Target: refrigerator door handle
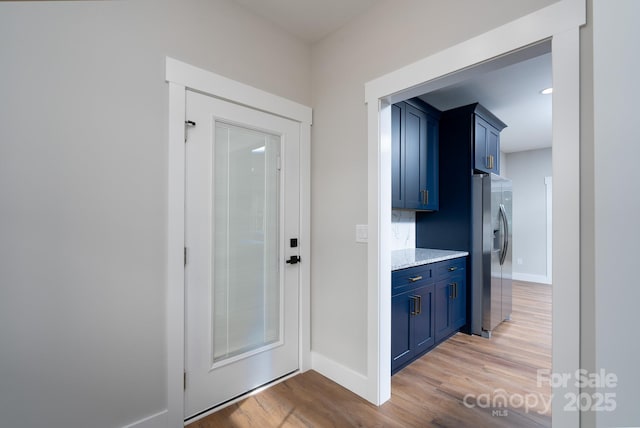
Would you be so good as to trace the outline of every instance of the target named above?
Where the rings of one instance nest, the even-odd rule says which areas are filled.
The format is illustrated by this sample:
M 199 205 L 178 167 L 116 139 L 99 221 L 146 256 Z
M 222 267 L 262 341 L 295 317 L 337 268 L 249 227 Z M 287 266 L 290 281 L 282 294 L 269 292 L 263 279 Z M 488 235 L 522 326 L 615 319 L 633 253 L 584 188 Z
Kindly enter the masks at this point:
M 500 265 L 503 265 L 506 258 L 508 248 L 509 244 L 509 226 L 504 205 L 500 203 L 499 209 L 500 207 L 500 214 L 503 224 L 504 229 L 503 232 L 503 238 L 502 249 L 500 257 Z

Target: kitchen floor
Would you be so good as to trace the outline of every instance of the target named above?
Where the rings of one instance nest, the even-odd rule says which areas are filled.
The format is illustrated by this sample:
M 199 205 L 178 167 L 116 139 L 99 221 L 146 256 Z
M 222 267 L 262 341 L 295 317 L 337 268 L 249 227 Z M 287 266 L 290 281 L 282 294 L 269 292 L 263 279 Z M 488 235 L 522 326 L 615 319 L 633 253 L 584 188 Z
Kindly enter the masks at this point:
M 303 373 L 189 425 L 188 428 L 239 427 L 454 427 L 551 427 L 551 389 L 545 381 L 538 383 L 538 370 L 551 370 L 551 287 L 547 285 L 513 281 L 513 309 L 512 320 L 501 324 L 494 332 L 491 340 L 459 333 L 448 340 L 392 377 L 392 399 L 378 408 L 314 371 Z

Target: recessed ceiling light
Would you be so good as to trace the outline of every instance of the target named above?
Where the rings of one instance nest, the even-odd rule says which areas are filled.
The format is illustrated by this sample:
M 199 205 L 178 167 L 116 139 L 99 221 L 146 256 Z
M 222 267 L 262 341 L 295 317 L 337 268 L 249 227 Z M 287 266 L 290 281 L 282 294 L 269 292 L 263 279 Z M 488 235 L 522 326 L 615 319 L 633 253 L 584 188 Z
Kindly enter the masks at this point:
M 549 87 L 549 88 L 544 89 L 540 91 L 541 94 L 546 95 L 551 94 L 553 92 L 553 88 Z

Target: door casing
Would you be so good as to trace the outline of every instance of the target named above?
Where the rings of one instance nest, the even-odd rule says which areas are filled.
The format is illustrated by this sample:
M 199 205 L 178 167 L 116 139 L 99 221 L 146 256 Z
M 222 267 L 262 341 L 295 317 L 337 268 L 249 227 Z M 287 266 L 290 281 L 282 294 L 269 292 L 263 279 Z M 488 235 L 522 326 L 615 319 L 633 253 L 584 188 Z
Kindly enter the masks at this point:
M 365 83 L 368 124 L 368 213 L 369 235 L 368 249 L 367 376 L 343 386 L 363 392 L 363 396 L 374 404 L 382 404 L 391 397 L 390 346 L 391 196 L 391 162 L 390 158 L 391 124 L 390 104 L 434 90 L 446 79 L 465 79 L 465 73 L 485 70 L 493 60 L 546 40 L 551 40 L 554 89 L 553 104 L 553 172 L 556 188 L 553 197 L 554 212 L 553 223 L 553 280 L 562 286 L 553 288 L 553 373 L 574 373 L 580 366 L 580 219 L 579 154 L 580 126 L 580 45 L 579 28 L 586 23 L 586 4 L 584 0 L 561 0 L 553 4 L 495 29 Z M 580 412 L 564 412 L 564 393 L 578 394 L 579 390 L 574 384 L 563 388 L 555 388 L 552 402 L 553 426 L 579 427 Z M 351 379 L 346 374 L 335 378 Z
M 299 307 L 299 360 L 301 373 L 311 367 L 310 338 L 310 155 L 310 129 L 312 121 L 312 112 L 311 108 L 166 56 L 166 73 L 165 78 L 169 85 L 169 135 L 168 158 L 168 227 L 167 260 L 167 386 L 168 426 L 175 427 L 184 425 L 184 365 L 185 337 L 184 333 L 185 319 L 184 305 L 185 301 L 184 260 L 185 224 L 185 139 L 186 89 L 192 90 L 290 119 L 300 123 L 300 221 L 299 253 L 302 261 L 299 268 L 300 282 Z

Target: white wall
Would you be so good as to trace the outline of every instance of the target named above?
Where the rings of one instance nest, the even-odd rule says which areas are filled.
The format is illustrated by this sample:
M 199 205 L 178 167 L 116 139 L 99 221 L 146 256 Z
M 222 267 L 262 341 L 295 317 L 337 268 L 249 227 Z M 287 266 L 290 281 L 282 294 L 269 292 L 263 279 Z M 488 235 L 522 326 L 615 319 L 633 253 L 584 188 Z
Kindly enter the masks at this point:
M 500 175 L 504 177 L 508 177 L 508 170 L 507 172 L 508 165 L 507 167 L 508 163 L 507 153 L 505 153 L 501 151 L 500 154 Z
M 228 0 L 137 1 L 106 2 L 0 2 L 0 283 L 0 425 L 10 427 L 115 427 L 130 423 L 166 409 L 166 275 L 168 86 L 164 81 L 164 59 L 166 54 L 305 104 L 310 104 L 310 48 Z
M 364 101 L 364 84 L 370 80 L 552 3 L 553 0 L 539 1 L 529 0 L 516 2 L 505 0 L 443 2 L 434 0 L 384 0 L 367 13 L 312 47 L 312 105 L 314 109 L 314 123 L 312 134 L 312 350 L 348 369 L 363 375 L 367 373 L 366 345 L 367 322 L 366 305 L 355 302 L 366 302 L 367 288 L 367 247 L 355 244 L 355 224 L 367 223 L 367 125 Z
M 616 393 L 616 412 L 597 412 L 597 426 L 637 426 L 640 422 L 640 408 L 638 404 L 638 387 L 640 383 L 640 370 L 637 365 L 640 352 L 637 329 L 640 324 L 640 312 L 637 307 L 640 300 L 637 270 L 640 236 L 640 225 L 637 220 L 640 209 L 640 195 L 636 173 L 640 150 L 637 125 L 633 118 L 633 110 L 640 95 L 640 84 L 637 77 L 640 64 L 637 45 L 640 35 L 637 19 L 640 14 L 640 2 L 633 0 L 593 0 L 593 119 L 594 151 L 593 162 L 595 238 L 595 332 L 595 367 L 618 375 L 619 382 L 616 388 L 598 390 Z
M 546 281 L 547 271 L 547 226 L 545 177 L 552 176 L 552 159 L 551 148 L 511 153 L 506 154 L 509 169 L 508 178 L 512 179 L 513 189 L 513 271 L 514 279 L 541 281 Z M 517 264 L 520 258 L 523 264 Z

